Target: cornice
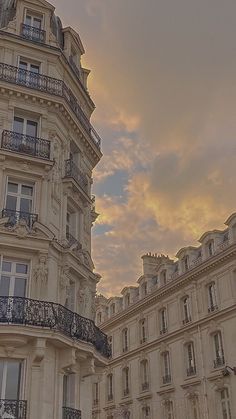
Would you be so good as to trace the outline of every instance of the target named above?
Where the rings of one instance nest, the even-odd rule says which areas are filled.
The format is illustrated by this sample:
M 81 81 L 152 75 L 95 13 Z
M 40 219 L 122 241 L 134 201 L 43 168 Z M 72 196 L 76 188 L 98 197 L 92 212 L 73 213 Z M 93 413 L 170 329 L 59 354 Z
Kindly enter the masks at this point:
M 98 326 L 104 331 L 108 331 L 118 323 L 127 319 L 134 315 L 139 313 L 145 310 L 158 301 L 167 296 L 172 294 L 177 291 L 183 286 L 200 277 L 205 273 L 209 273 L 209 272 L 234 256 L 236 256 L 236 244 L 234 243 L 224 250 L 203 262 L 199 265 L 191 269 L 187 272 L 181 275 L 164 286 L 152 293 L 148 295 L 141 300 L 134 303 L 128 308 L 118 313 L 110 319 Z

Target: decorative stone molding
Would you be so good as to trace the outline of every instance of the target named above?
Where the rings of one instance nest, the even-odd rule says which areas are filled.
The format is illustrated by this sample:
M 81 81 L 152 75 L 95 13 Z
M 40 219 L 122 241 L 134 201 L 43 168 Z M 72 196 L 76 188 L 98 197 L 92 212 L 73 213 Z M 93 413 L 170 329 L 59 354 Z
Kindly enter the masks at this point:
M 37 339 L 35 343 L 35 348 L 33 354 L 33 365 L 35 366 L 39 366 L 44 358 L 46 351 L 46 339 Z

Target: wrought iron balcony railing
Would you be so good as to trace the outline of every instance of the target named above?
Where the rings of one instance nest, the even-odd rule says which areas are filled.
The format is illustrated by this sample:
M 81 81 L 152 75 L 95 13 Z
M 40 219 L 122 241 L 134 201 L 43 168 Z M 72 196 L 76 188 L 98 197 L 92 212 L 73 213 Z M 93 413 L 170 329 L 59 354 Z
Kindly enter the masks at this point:
M 0 418 L 24 419 L 26 419 L 27 409 L 27 401 L 19 400 L 12 400 L 0 399 Z
M 50 159 L 50 141 L 43 139 L 26 135 L 21 134 L 11 131 L 4 130 L 2 134 L 1 148 L 5 150 L 11 151 L 15 152 L 45 159 Z
M 189 377 L 195 375 L 196 375 L 196 366 L 192 366 L 188 368 L 187 371 L 187 376 Z
M 57 79 L 47 76 L 18 68 L 4 63 L 0 63 L 0 80 L 33 89 L 63 98 L 67 103 L 70 108 L 74 113 L 77 118 L 96 146 L 100 149 L 101 143 L 101 139 L 98 134 L 92 126 L 89 120 L 83 111 L 77 99 L 71 90 L 62 80 Z
M 171 383 L 171 376 L 172 375 L 168 374 L 164 376 L 163 377 L 163 384 L 167 384 Z
M 62 410 L 63 408 L 63 419 L 81 419 L 81 411 L 79 410 L 67 407 L 63 407 Z
M 78 248 L 82 248 L 82 246 L 80 242 L 71 234 L 68 231 L 66 234 L 66 238 L 68 242 L 68 246 L 70 247 L 76 245 L 77 245 Z
M 44 30 L 22 23 L 21 26 L 21 35 L 22 37 L 32 41 L 38 42 L 45 43 L 46 36 L 46 32 Z
M 1 296 L 0 299 L 0 323 L 35 326 L 52 329 L 65 335 L 73 339 L 85 341 L 92 344 L 102 355 L 108 358 L 111 356 L 110 346 L 108 343 L 107 336 L 96 326 L 92 320 L 83 317 L 78 314 L 71 311 L 65 307 L 59 304 L 46 301 L 33 300 L 29 298 Z
M 218 356 L 214 361 L 214 368 L 219 368 L 224 366 L 225 364 L 225 359 L 223 355 L 222 356 Z
M 88 193 L 88 182 L 86 177 L 73 161 L 72 159 L 69 159 L 65 161 L 65 178 L 67 178 L 69 177 L 74 179 L 87 195 Z
M 29 213 L 23 211 L 19 211 L 8 209 L 3 209 L 2 212 L 2 218 L 4 218 L 8 217 L 9 219 L 7 223 L 7 225 L 13 226 L 22 220 L 24 220 L 29 228 L 32 229 L 35 222 L 37 222 L 38 218 L 38 216 L 37 214 Z

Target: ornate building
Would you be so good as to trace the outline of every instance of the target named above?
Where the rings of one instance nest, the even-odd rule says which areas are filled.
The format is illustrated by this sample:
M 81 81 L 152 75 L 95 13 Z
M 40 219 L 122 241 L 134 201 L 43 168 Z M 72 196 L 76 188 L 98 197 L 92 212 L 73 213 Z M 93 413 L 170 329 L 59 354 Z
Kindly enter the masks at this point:
M 91 195 L 92 171 L 101 158 L 100 139 L 90 122 L 94 106 L 87 89 L 87 78 L 89 71 L 81 67 L 81 56 L 84 51 L 79 35 L 70 27 L 63 28 L 60 19 L 54 15 L 54 7 L 45 0 L 0 0 L 0 194 L 1 206 L 0 233 L 0 412 L 0 418 L 32 419 L 91 419 L 92 399 L 89 389 L 95 375 L 103 369 L 109 356 L 109 347 L 106 336 L 94 324 L 94 300 L 99 276 L 94 273 L 94 267 L 91 257 L 91 227 L 97 216 L 94 199 Z
M 236 351 L 235 347 L 236 341 L 236 213 L 226 221 L 226 229 L 222 231 L 215 230 L 205 233 L 200 239 L 200 246 L 181 249 L 173 261 L 168 256 L 147 254 L 143 256 L 143 274 L 138 280 L 138 287 L 124 287 L 121 297 L 106 298 L 101 295 L 97 299 L 96 322 L 109 337 L 113 355 L 105 374 L 97 377 L 93 387 L 93 419 L 236 419 Z

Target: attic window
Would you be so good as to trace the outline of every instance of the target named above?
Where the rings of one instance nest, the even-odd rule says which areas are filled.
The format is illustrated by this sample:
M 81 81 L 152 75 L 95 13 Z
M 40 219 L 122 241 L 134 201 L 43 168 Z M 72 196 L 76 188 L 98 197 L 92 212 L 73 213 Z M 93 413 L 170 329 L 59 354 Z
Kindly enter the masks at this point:
M 37 42 L 40 42 L 44 43 L 45 41 L 45 31 L 42 29 L 43 25 L 43 16 L 31 11 L 27 10 L 25 15 L 24 22 L 22 25 L 21 35 L 26 39 Z

